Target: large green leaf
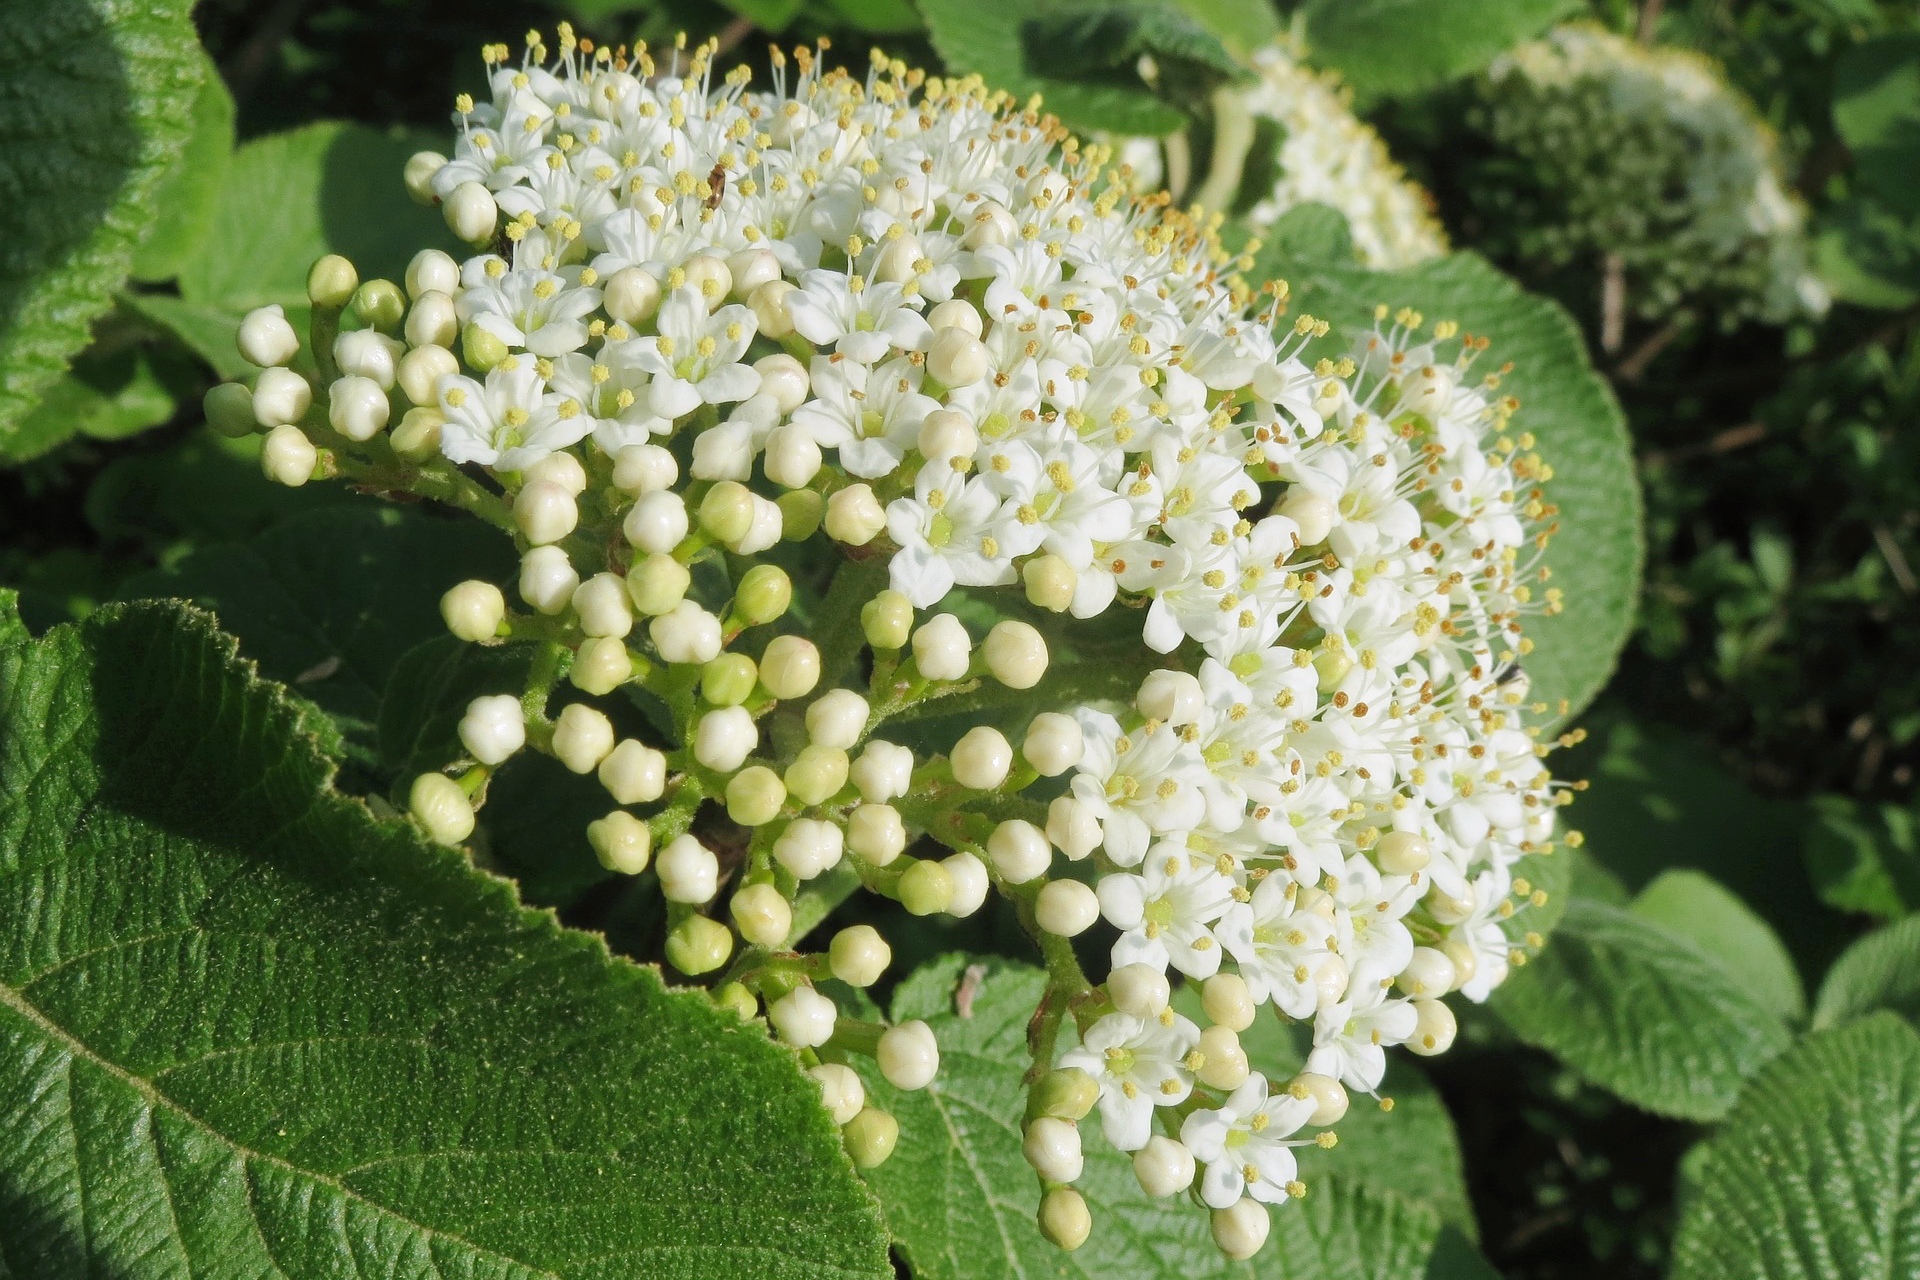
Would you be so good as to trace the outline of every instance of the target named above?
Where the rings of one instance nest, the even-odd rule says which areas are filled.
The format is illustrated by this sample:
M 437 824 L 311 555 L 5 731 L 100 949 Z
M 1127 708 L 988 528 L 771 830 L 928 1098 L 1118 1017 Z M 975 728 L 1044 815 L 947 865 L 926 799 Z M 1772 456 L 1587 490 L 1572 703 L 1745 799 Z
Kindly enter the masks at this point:
M 1821 985 L 1816 999 L 1813 1022 L 1816 1028 L 1832 1027 L 1884 1008 L 1920 1022 L 1920 917 L 1911 917 L 1862 937 L 1835 962 Z
M 1707 875 L 1688 869 L 1674 869 L 1661 874 L 1634 899 L 1630 911 L 1693 943 L 1731 971 L 1761 1005 L 1783 1020 L 1796 1020 L 1805 1014 L 1805 993 L 1795 964 L 1775 932 L 1734 894 Z
M 1814 261 L 1821 278 L 1836 298 L 1862 306 L 1885 309 L 1905 308 L 1920 297 L 1920 215 L 1902 215 L 1873 197 L 1861 195 L 1839 205 L 1821 217 L 1814 246 Z
M 1549 499 L 1559 507 L 1559 531 L 1545 554 L 1554 584 L 1564 590 L 1565 608 L 1558 616 L 1529 618 L 1526 628 L 1537 649 L 1523 661 L 1535 695 L 1570 715 L 1584 707 L 1607 681 L 1632 627 L 1644 552 L 1641 500 L 1623 416 L 1607 384 L 1591 367 L 1578 327 L 1558 304 L 1527 292 L 1476 254 L 1459 252 L 1398 274 L 1307 262 L 1270 252 L 1261 258 L 1261 275 L 1287 277 L 1296 309 L 1334 322 L 1341 334 L 1326 341 L 1328 350 L 1370 329 L 1377 304 L 1413 307 L 1430 321 L 1456 320 L 1463 332 L 1492 339 L 1479 367 L 1489 371 L 1513 363 L 1500 388 L 1521 402 L 1514 429 L 1533 432 L 1555 475 L 1546 487 Z
M 1884 1013 L 1835 1031 L 1814 1035 L 1758 1078 L 1720 1131 L 1710 1139 L 1697 1166 L 1674 1245 L 1671 1280 L 1726 1280 L 1729 1276 L 1765 1280 L 1860 1280 L 1920 1275 L 1920 1062 L 1920 1034 Z
M 367 503 L 323 510 L 289 520 L 248 543 L 202 548 L 171 567 L 132 578 L 121 591 L 122 599 L 172 597 L 191 600 L 215 614 L 267 676 L 289 684 L 331 714 L 353 740 L 371 748 L 383 693 L 397 664 L 415 645 L 445 632 L 438 610 L 440 596 L 455 583 L 472 577 L 503 581 L 513 570 L 512 546 L 500 533 L 472 520 L 444 520 L 389 506 Z
M 1506 982 L 1493 996 L 1492 1007 L 1523 1041 L 1557 1054 L 1577 1075 L 1649 1111 L 1689 1119 L 1715 1119 L 1732 1107 L 1744 1082 L 1790 1043 L 1782 1020 L 1754 997 L 1744 981 L 1689 941 L 1634 913 L 1584 899 L 1571 900 L 1550 945 Z
M 1483 68 L 1497 55 L 1544 30 L 1555 19 L 1578 7 L 1577 0 L 1307 0 L 1300 10 L 1313 63 L 1339 71 L 1362 97 L 1408 97 Z
M 174 350 L 129 346 L 108 353 L 97 346 L 78 357 L 71 368 L 57 379 L 0 448 L 0 461 L 22 461 L 44 454 L 77 434 L 104 440 L 122 439 L 170 420 L 177 406 L 174 386 L 189 385 L 194 379 L 191 362 Z
M 792 1056 L 695 995 L 666 992 L 655 973 L 611 958 L 601 943 L 520 906 L 508 886 L 328 787 L 328 767 L 282 692 L 255 679 L 205 617 L 171 605 L 113 606 L 31 643 L 12 633 L 0 655 L 0 899 L 0 1154 L 0 1273 L 15 1276 L 341 1275 L 507 1277 L 889 1277 L 880 1220 Z
M 1903 215 L 1920 215 L 1920 32 L 1895 32 L 1858 44 L 1845 51 L 1835 64 L 1832 115 L 1837 132 L 1851 151 L 1860 183 Z
M 0 446 L 88 340 L 90 328 L 131 268 L 136 247 L 153 215 L 152 197 L 187 143 L 204 64 L 184 0 L 74 0 L 58 5 L 15 3 L 0 9 L 0 188 L 9 196 L 9 224 L 0 251 Z
M 1274 1210 L 1272 1238 L 1251 1265 L 1225 1261 L 1209 1240 L 1206 1212 L 1185 1199 L 1149 1200 L 1133 1177 L 1129 1158 L 1104 1144 L 1096 1117 L 1084 1122 L 1086 1171 L 1079 1185 L 1094 1214 L 1094 1233 L 1080 1250 L 1065 1256 L 1043 1240 L 1034 1224 L 1037 1184 L 1021 1153 L 1022 1074 L 1028 1064 L 1025 1029 L 1046 982 L 1039 970 L 997 959 L 982 959 L 965 1018 L 954 1003 L 970 959 L 951 955 L 919 969 L 896 990 L 891 1014 L 897 1019 L 925 1018 L 942 1046 L 941 1074 L 927 1090 L 903 1094 L 862 1066 L 872 1099 L 898 1117 L 902 1134 L 894 1157 L 867 1176 L 884 1203 L 898 1248 L 917 1280 L 998 1280 L 1002 1277 L 1076 1274 L 1101 1280 L 1213 1280 L 1217 1277 L 1285 1276 L 1289 1280 L 1419 1280 L 1432 1258 L 1439 1274 L 1471 1275 L 1462 1260 L 1475 1256 L 1456 1231 L 1443 1235 L 1438 1209 L 1352 1175 L 1364 1167 L 1357 1160 L 1337 1167 L 1328 1154 L 1309 1148 L 1301 1153 L 1302 1176 L 1311 1187 L 1307 1199 Z M 1342 1125 L 1343 1146 L 1372 1138 L 1375 1127 L 1356 1118 Z
M 213 219 L 235 143 L 235 103 L 217 69 L 207 59 L 193 109 L 191 134 L 177 161 L 153 197 L 155 215 L 135 255 L 131 274 L 140 281 L 168 280 L 201 250 L 212 228 Z

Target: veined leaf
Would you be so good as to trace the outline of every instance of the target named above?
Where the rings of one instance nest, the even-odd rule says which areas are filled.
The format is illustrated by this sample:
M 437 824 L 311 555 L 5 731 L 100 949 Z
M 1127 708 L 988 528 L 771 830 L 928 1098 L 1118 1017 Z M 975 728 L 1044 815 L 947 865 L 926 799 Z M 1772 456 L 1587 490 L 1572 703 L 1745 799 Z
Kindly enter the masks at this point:
M 1912 1021 L 1920 1019 L 1920 916 L 1911 917 L 1866 935 L 1841 955 L 1830 969 L 1819 990 L 1813 1019 L 1816 1029 L 1837 1026 L 1880 1009 L 1890 1010 Z
M 1339 71 L 1362 97 L 1397 97 L 1415 94 L 1484 68 L 1497 55 L 1544 30 L 1555 19 L 1579 6 L 1572 0 L 1308 0 L 1301 10 L 1312 62 Z
M 890 1277 L 879 1218 L 793 1057 L 696 995 L 667 992 L 654 972 L 612 959 L 601 943 L 520 906 L 507 885 L 330 789 L 327 765 L 283 692 L 254 678 L 203 614 L 151 604 L 110 607 L 34 642 L 0 625 L 0 909 L 11 923 L 0 940 L 0 1272 L 15 1276 L 338 1275 L 452 1275 L 521 1280 L 543 1277 Z

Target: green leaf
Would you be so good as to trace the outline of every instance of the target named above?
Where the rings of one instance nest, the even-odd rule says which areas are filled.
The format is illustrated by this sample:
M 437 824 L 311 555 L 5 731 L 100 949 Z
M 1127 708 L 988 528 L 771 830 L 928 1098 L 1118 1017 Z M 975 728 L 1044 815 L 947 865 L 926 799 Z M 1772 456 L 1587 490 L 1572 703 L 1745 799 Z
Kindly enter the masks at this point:
M 41 455 L 79 434 L 106 441 L 125 438 L 170 420 L 178 404 L 168 382 L 188 382 L 176 352 L 152 352 L 140 347 L 127 347 L 109 354 L 95 350 L 83 353 L 20 424 L 0 452 L 0 461 L 19 462 Z
M 1043 94 L 1044 107 L 1075 129 L 1158 136 L 1174 132 L 1188 123 L 1185 113 L 1156 97 L 1131 68 L 1119 70 L 1099 82 L 1076 82 L 1052 74 L 1049 51 L 1036 49 L 1028 42 L 1028 23 L 1077 7 L 1040 0 L 1010 0 L 1006 3 L 980 4 L 973 0 L 918 0 L 933 46 L 951 70 L 979 73 L 992 88 L 1005 90 L 1021 101 L 1034 94 Z
M 1852 153 L 1859 182 L 1899 213 L 1920 216 L 1920 32 L 1893 32 L 1847 48 L 1835 64 L 1832 115 L 1836 130 Z
M 1890 1015 L 1877 1015 L 1847 1027 L 1812 1036 L 1757 1079 L 1720 1131 L 1708 1141 L 1674 1243 L 1671 1280 L 1721 1280 L 1733 1276 L 1785 1280 L 1920 1275 L 1920 1152 L 1920 1034 Z
M 0 82 L 7 86 L 0 108 L 0 189 L 9 193 L 10 217 L 0 261 L 0 447 L 5 447 L 21 420 L 89 340 L 90 329 L 130 270 L 136 247 L 153 214 L 152 198 L 185 147 L 204 64 L 184 0 L 77 0 L 59 5 L 13 4 L 0 11 Z
M 1084 1122 L 1086 1173 L 1078 1184 L 1094 1215 L 1093 1235 L 1068 1258 L 1042 1239 L 1033 1221 L 1039 1191 L 1020 1150 L 1027 1025 L 1046 982 L 1037 969 L 994 958 L 948 956 L 916 970 L 895 992 L 891 1012 L 895 1019 L 925 1018 L 942 1047 L 941 1075 L 928 1089 L 908 1094 L 891 1088 L 865 1060 L 857 1061 L 873 1101 L 897 1117 L 902 1131 L 894 1157 L 867 1176 L 884 1204 L 899 1251 L 917 1280 L 980 1280 L 1060 1274 L 1067 1267 L 1085 1276 L 1153 1280 L 1208 1280 L 1282 1274 L 1292 1280 L 1410 1280 L 1422 1278 L 1442 1229 L 1438 1210 L 1377 1184 L 1348 1178 L 1362 1163 L 1335 1164 L 1341 1148 L 1364 1141 L 1358 1118 L 1341 1124 L 1342 1144 L 1333 1153 L 1306 1148 L 1299 1155 L 1309 1196 L 1273 1211 L 1273 1234 L 1254 1266 L 1227 1262 L 1209 1240 L 1206 1212 L 1184 1198 L 1148 1200 L 1132 1174 L 1130 1158 L 1106 1146 L 1096 1117 Z M 970 963 L 980 966 L 967 1017 L 960 1017 L 954 999 Z M 1279 1065 L 1256 1057 L 1255 1069 Z M 1458 1257 L 1457 1239 L 1447 1257 Z
M 1350 225 L 1343 213 L 1329 205 L 1308 201 L 1291 207 L 1274 222 L 1268 232 L 1267 241 L 1288 258 L 1306 263 L 1340 267 L 1356 262 Z
M 1215 34 L 1229 50 L 1242 59 L 1280 38 L 1281 30 L 1273 5 L 1266 0 L 1177 0 L 1179 7 Z
M 825 0 L 827 7 L 842 21 L 865 33 L 898 35 L 920 31 L 924 25 L 919 12 L 908 0 Z
M 1871 197 L 1862 196 L 1843 203 L 1822 217 L 1814 245 L 1814 264 L 1823 282 L 1836 298 L 1862 306 L 1884 309 L 1902 309 L 1920 298 L 1920 216 L 1904 217 Z
M 159 328 L 205 362 L 219 378 L 230 380 L 251 376 L 256 370 L 237 351 L 236 337 L 243 310 L 194 302 L 172 295 L 128 292 L 121 294 L 121 305 Z M 302 299 L 301 305 L 282 304 L 297 333 L 306 334 L 311 312 Z
M 1806 1014 L 1805 992 L 1791 956 L 1774 931 L 1739 898 L 1710 877 L 1697 871 L 1677 869 L 1664 872 L 1634 899 L 1630 911 L 1687 940 L 1718 961 L 1735 976 L 1760 1005 L 1783 1020 L 1794 1021 Z
M 1806 864 L 1822 901 L 1839 910 L 1865 913 L 1884 919 L 1895 919 L 1920 904 L 1920 824 L 1916 824 L 1914 810 L 1891 804 L 1867 804 L 1843 795 L 1820 795 L 1810 801 L 1804 835 Z
M 135 577 L 122 588 L 121 598 L 177 597 L 211 610 L 268 677 L 287 683 L 339 721 L 351 740 L 370 749 L 383 694 L 397 663 L 417 644 L 444 633 L 437 602 L 448 587 L 471 577 L 505 581 L 513 569 L 512 545 L 496 532 L 472 520 L 442 520 L 398 508 L 367 503 L 316 512 L 287 521 L 247 544 L 216 546 L 197 551 L 171 567 Z
M 1649 1111 L 1686 1119 L 1713 1120 L 1732 1107 L 1744 1081 L 1787 1046 L 1791 1038 L 1781 1020 L 1750 993 L 1748 985 L 1691 942 L 1634 913 L 1583 899 L 1571 900 L 1550 945 L 1495 992 L 1491 1006 L 1523 1041 L 1556 1054 L 1581 1078 Z
M 1920 1019 L 1920 917 L 1913 917 L 1867 934 L 1840 956 L 1822 982 L 1815 1003 L 1813 1024 L 1817 1030 L 1837 1026 L 1880 1009 L 1888 1009 L 1912 1021 Z
M 1339 71 L 1361 98 L 1410 96 L 1482 69 L 1502 52 L 1546 29 L 1556 19 L 1578 7 L 1577 0 L 1307 0 L 1300 10 L 1312 63 Z
M 1163 63 L 1182 63 L 1227 77 L 1240 73 L 1239 64 L 1206 25 L 1168 3 L 1108 3 L 1043 9 L 1025 23 L 1022 31 L 1028 66 L 1045 65 L 1050 74 L 1073 80 L 1092 79 L 1118 71 L 1130 73 L 1144 55 Z
M 655 973 L 609 957 L 601 943 L 518 905 L 509 887 L 328 788 L 328 768 L 281 691 L 255 680 L 206 617 L 171 606 L 119 606 L 0 652 L 0 910 L 13 925 L 0 936 L 0 1266 L 15 1277 L 342 1274 L 496 1277 L 890 1277 L 880 1220 L 792 1056 L 692 994 L 666 992 Z
M 1333 321 L 1343 336 L 1328 341 L 1327 349 L 1370 331 L 1376 305 L 1411 306 L 1430 321 L 1457 320 L 1463 332 L 1492 339 L 1481 365 L 1489 372 L 1513 362 L 1500 387 L 1521 402 L 1514 429 L 1533 432 L 1554 475 L 1546 488 L 1561 527 L 1544 556 L 1554 584 L 1564 590 L 1565 610 L 1554 617 L 1534 616 L 1525 625 L 1537 648 L 1523 660 L 1534 694 L 1566 718 L 1584 708 L 1606 682 L 1632 629 L 1644 552 L 1641 500 L 1623 416 L 1606 381 L 1591 367 L 1578 327 L 1557 303 L 1529 293 L 1474 253 L 1456 253 L 1405 272 L 1385 273 L 1292 260 L 1273 251 L 1262 255 L 1261 277 L 1286 276 L 1293 290 L 1294 309 Z
M 192 132 L 176 163 L 152 198 L 155 215 L 134 257 L 132 276 L 139 281 L 169 280 L 199 252 L 212 228 L 213 218 L 235 143 L 235 104 L 216 67 L 203 55 L 202 81 L 192 111 Z
M 531 644 L 473 645 L 446 633 L 412 646 L 391 668 L 379 705 L 377 737 L 380 758 L 398 777 L 405 778 L 442 767 L 463 755 L 456 728 L 472 698 L 525 688 L 532 655 Z

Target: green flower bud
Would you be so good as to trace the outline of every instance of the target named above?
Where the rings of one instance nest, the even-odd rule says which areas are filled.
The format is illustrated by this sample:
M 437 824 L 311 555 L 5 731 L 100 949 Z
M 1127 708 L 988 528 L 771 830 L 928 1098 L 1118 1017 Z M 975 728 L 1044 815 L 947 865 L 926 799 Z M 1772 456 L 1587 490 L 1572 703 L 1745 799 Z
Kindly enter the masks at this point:
M 736 706 L 744 703 L 754 690 L 758 675 L 756 664 L 744 654 L 723 653 L 703 665 L 700 691 L 704 699 L 713 706 Z
M 739 982 L 729 982 L 713 991 L 711 998 L 716 1005 L 734 1013 L 744 1022 L 758 1015 L 758 1001 L 749 989 Z
M 878 593 L 862 607 L 861 622 L 867 642 L 877 650 L 899 650 L 907 644 L 913 624 L 913 606 L 903 593 L 888 588 Z
M 403 417 L 399 425 L 390 431 L 389 438 L 396 453 L 412 462 L 426 462 L 438 453 L 441 430 L 444 424 L 444 416 L 434 407 L 418 407 L 409 410 Z
M 608 870 L 627 875 L 636 875 L 646 869 L 651 849 L 651 833 L 649 827 L 633 815 L 622 810 L 616 810 L 588 824 L 587 831 L 589 842 L 602 866 Z
M 918 916 L 927 916 L 945 911 L 952 899 L 954 889 L 947 870 L 936 861 L 915 861 L 902 875 L 897 887 L 899 900 L 909 913 Z
M 1081 1193 L 1071 1187 L 1056 1187 L 1043 1198 L 1038 1214 L 1038 1225 L 1043 1235 L 1052 1243 L 1066 1251 L 1076 1250 L 1084 1244 L 1090 1233 L 1092 1222 L 1090 1212 Z
M 797 753 L 785 774 L 786 789 L 803 804 L 812 805 L 825 803 L 846 785 L 850 764 L 846 751 L 818 744 L 811 744 Z
M 656 617 L 671 613 L 685 598 L 691 583 L 690 570 L 668 553 L 654 553 L 634 563 L 627 573 L 627 588 L 635 607 L 641 614 Z
M 890 1114 L 873 1107 L 866 1107 L 843 1127 L 843 1138 L 849 1155 L 857 1166 L 864 1169 L 874 1168 L 885 1162 L 892 1154 L 898 1142 L 899 1128 L 897 1120 Z
M 448 846 L 459 845 L 473 832 L 474 816 L 470 801 L 458 783 L 440 772 L 421 774 L 410 787 L 409 810 L 435 843 Z
M 1335 690 L 1354 665 L 1352 657 L 1343 649 L 1328 649 L 1320 651 L 1314 658 L 1312 664 L 1317 674 L 1319 692 L 1330 693 Z
M 390 334 L 397 333 L 407 311 L 406 297 L 398 285 L 386 279 L 375 279 L 361 284 L 353 296 L 352 305 L 355 314 L 363 325 Z
M 496 366 L 511 353 L 504 341 L 476 324 L 469 323 L 463 330 L 461 337 L 462 355 L 465 362 L 476 373 L 484 374 Z
M 351 299 L 359 283 L 358 272 L 349 260 L 337 254 L 329 254 L 318 259 L 310 270 L 307 285 L 308 296 L 314 306 L 337 310 L 345 307 Z
M 749 828 L 762 826 L 777 817 L 786 800 L 787 789 L 778 775 L 766 766 L 753 765 L 740 770 L 725 786 L 725 799 L 729 817 L 738 824 Z
M 204 396 L 203 407 L 208 422 L 218 433 L 231 438 L 239 438 L 252 434 L 258 426 L 252 402 L 252 393 L 243 383 L 227 382 L 215 386 Z
M 1052 1071 L 1042 1078 L 1033 1095 L 1036 1113 L 1069 1121 L 1077 1121 L 1088 1115 L 1099 1098 L 1099 1084 L 1090 1074 L 1080 1068 L 1065 1068 Z
M 733 933 L 727 926 L 705 916 L 693 915 L 684 920 L 669 933 L 665 946 L 666 958 L 680 972 L 695 976 L 716 970 L 727 962 L 733 951 Z
M 758 625 L 776 620 L 787 612 L 792 600 L 792 583 L 787 573 L 776 565 L 758 564 L 748 570 L 741 578 L 734 598 L 733 611 L 746 625 Z M 705 506 L 703 502 L 702 511 L 704 518 Z
M 776 500 L 783 517 L 782 537 L 789 541 L 803 541 L 817 532 L 824 518 L 825 500 L 819 493 L 801 488 L 783 494 Z
M 715 484 L 702 500 L 698 512 L 700 528 L 721 544 L 736 544 L 751 531 L 754 512 L 752 493 L 736 481 L 723 481 Z

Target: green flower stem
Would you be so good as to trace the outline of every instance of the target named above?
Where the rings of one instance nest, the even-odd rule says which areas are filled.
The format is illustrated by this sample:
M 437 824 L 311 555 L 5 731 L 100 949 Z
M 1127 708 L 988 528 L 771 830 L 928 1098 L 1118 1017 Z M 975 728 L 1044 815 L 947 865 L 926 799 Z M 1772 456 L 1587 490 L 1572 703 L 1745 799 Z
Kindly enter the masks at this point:
M 818 688 L 825 689 L 837 688 L 865 645 L 861 624 L 861 611 L 864 604 L 885 585 L 886 577 L 885 563 L 849 559 L 840 565 L 815 615 L 815 623 L 810 636 L 821 654 L 821 673 Z
M 544 746 L 551 740 L 552 724 L 545 711 L 554 687 L 560 678 L 571 652 L 565 645 L 550 637 L 538 642 L 529 674 L 528 684 L 522 699 L 523 712 L 530 731 L 539 745 Z
M 706 792 L 699 779 L 690 774 L 682 774 L 669 783 L 666 807 L 647 820 L 653 847 L 658 849 L 687 832 L 700 805 L 706 797 Z
M 445 462 L 434 462 L 419 469 L 404 487 L 415 493 L 462 509 L 511 534 L 518 533 L 511 507 L 504 497 L 491 493 L 453 465 Z
M 321 387 L 329 386 L 341 376 L 332 350 L 338 336 L 340 321 L 344 308 L 315 305 L 311 309 L 309 338 L 312 355 L 319 373 Z
M 879 1041 L 887 1028 L 876 1023 L 841 1016 L 836 1022 L 834 1033 L 829 1043 L 848 1051 L 871 1057 L 876 1055 Z

